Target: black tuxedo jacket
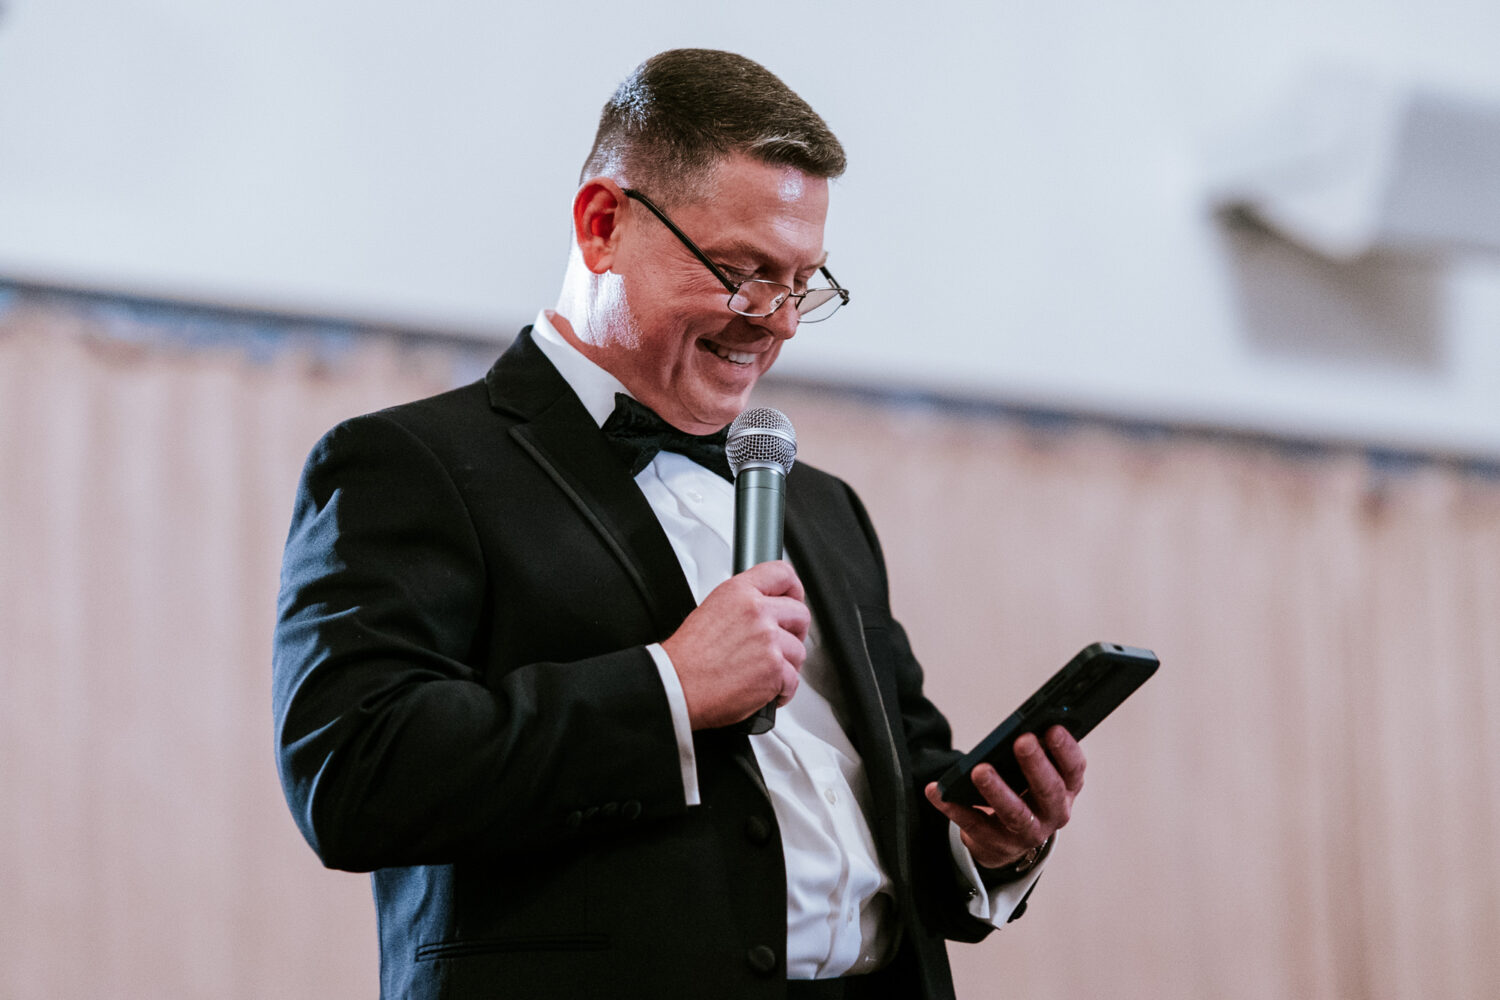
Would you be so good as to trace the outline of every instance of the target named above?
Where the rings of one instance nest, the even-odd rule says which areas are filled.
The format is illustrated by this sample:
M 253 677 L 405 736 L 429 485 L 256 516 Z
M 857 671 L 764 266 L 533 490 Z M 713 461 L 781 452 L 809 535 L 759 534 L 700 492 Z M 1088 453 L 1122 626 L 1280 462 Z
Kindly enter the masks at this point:
M 274 696 L 279 768 L 288 802 L 305 837 L 328 867 L 374 872 L 384 997 L 770 998 L 784 994 L 785 874 L 776 821 L 746 736 L 717 730 L 695 734 L 702 806 L 686 807 L 669 707 L 646 645 L 671 635 L 695 603 L 655 514 L 580 402 L 531 340 L 526 330 L 480 383 L 342 423 L 315 445 L 303 472 L 284 560 L 274 651 Z M 990 928 L 968 916 L 946 844 L 946 821 L 924 801 L 920 789 L 954 759 L 947 722 L 922 693 L 922 673 L 888 607 L 885 570 L 875 534 L 857 498 L 842 481 L 800 464 L 788 479 L 787 544 L 843 684 L 876 805 L 871 821 L 884 866 L 895 882 L 903 939 L 898 966 L 912 997 L 952 997 L 943 937 L 977 941 Z

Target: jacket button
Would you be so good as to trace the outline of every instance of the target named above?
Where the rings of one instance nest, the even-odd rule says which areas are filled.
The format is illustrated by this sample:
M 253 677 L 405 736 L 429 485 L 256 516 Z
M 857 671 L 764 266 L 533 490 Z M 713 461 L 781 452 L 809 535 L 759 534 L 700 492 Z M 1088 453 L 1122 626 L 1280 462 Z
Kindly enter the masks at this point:
M 642 811 L 642 806 L 640 802 L 635 800 L 630 800 L 621 805 L 621 816 L 626 820 L 634 820 L 638 818 Z
M 771 824 L 761 816 L 752 816 L 746 821 L 745 830 L 747 838 L 754 844 L 758 846 L 765 846 L 771 838 Z
M 584 821 L 593 821 L 599 813 L 599 806 L 591 806 L 583 810 L 582 817 Z
M 566 828 L 570 831 L 577 831 L 580 827 L 583 821 L 583 817 L 582 813 L 578 811 L 574 811 L 566 818 L 565 822 Z
M 757 974 L 764 977 L 768 977 L 775 973 L 778 963 L 776 952 L 770 946 L 760 945 L 750 948 L 747 952 L 747 961 L 751 969 Z
M 620 808 L 618 803 L 611 802 L 606 804 L 600 808 L 599 814 L 599 818 L 605 820 L 611 820 L 615 818 L 618 813 Z

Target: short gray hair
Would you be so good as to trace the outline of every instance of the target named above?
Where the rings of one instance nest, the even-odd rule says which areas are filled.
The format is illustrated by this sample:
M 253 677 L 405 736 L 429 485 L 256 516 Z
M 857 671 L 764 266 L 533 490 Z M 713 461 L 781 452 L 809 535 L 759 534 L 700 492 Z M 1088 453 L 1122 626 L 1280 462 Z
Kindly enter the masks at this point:
M 580 181 L 602 174 L 644 189 L 655 199 L 670 203 L 695 195 L 720 161 L 738 152 L 770 165 L 793 167 L 815 177 L 834 178 L 845 172 L 845 150 L 817 112 L 777 77 L 758 63 L 734 53 L 703 49 L 677 49 L 660 53 L 641 64 L 624 80 L 603 108 L 593 147 L 584 165 Z

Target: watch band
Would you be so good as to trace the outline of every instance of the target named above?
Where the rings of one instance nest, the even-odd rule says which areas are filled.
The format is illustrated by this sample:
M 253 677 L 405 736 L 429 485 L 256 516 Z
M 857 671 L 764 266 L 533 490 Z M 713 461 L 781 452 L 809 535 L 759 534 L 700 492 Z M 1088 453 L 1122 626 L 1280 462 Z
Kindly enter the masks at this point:
M 1049 836 L 1046 840 L 1030 849 L 1018 859 L 1009 865 L 996 870 L 1007 881 L 1016 879 L 1030 872 L 1046 855 L 1055 837 Z

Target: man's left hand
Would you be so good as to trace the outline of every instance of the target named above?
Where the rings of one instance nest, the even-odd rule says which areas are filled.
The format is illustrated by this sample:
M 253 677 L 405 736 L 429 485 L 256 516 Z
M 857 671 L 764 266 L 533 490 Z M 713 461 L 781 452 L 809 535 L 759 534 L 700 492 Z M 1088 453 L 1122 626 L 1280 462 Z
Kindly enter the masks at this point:
M 964 843 L 980 867 L 998 868 L 1015 862 L 1048 839 L 1069 821 L 1073 803 L 1082 788 L 1086 761 L 1079 744 L 1063 726 L 1054 726 L 1045 733 L 1046 746 L 1033 734 L 1022 735 L 1014 744 L 1014 753 L 1030 787 L 1023 798 L 1008 786 L 990 764 L 979 764 L 971 774 L 973 784 L 987 802 L 987 806 L 974 807 L 942 801 L 935 782 L 927 784 L 926 795 L 930 802 L 959 827 Z

